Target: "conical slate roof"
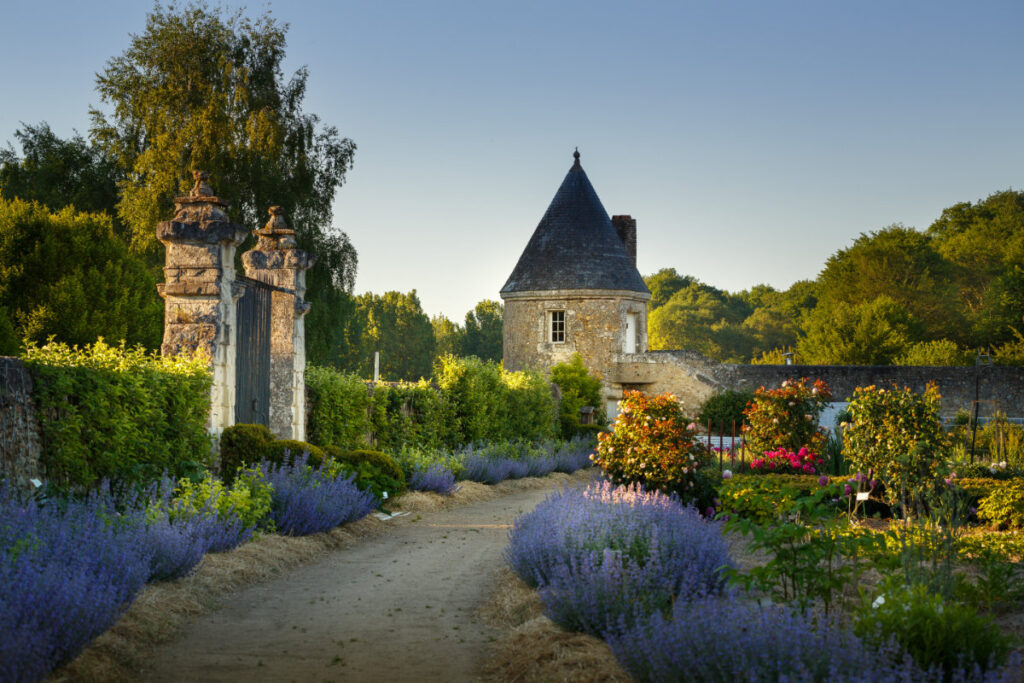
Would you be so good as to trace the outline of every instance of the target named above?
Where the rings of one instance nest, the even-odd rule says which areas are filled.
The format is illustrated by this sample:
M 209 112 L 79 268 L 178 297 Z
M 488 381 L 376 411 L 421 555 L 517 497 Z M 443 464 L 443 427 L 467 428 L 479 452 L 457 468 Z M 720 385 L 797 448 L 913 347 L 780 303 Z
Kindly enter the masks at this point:
M 529 291 L 570 289 L 623 290 L 645 293 L 649 292 L 579 161 L 579 152 L 574 152 L 575 161 L 533 234 L 512 273 L 501 290 L 501 294 Z

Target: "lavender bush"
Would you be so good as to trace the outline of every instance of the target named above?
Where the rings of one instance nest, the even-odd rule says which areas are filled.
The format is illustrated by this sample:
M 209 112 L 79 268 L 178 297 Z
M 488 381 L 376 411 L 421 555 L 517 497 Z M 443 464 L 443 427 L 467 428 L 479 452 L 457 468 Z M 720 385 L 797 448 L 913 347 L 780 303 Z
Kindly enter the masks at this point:
M 87 643 L 112 625 L 144 584 L 150 573 L 150 548 L 143 541 L 145 528 L 144 517 L 136 512 L 120 514 L 110 494 L 95 493 L 81 501 L 21 502 L 5 484 L 0 483 L 0 681 L 39 680 L 55 666 L 73 658 Z
M 460 478 L 489 484 L 496 484 L 507 479 L 545 476 L 554 471 L 569 473 L 590 465 L 590 442 L 585 439 L 575 439 L 562 443 L 550 441 L 534 443 L 526 442 L 506 442 L 468 446 L 456 454 L 464 467 Z
M 372 492 L 359 490 L 354 482 L 355 474 L 346 474 L 341 468 L 330 462 L 325 462 L 314 468 L 307 465 L 307 456 L 303 455 L 290 462 L 277 467 L 266 461 L 259 466 L 265 478 L 273 487 L 271 513 L 277 531 L 282 534 L 300 536 L 326 531 L 346 522 L 362 518 L 376 508 L 376 500 Z
M 650 611 L 670 608 L 673 600 L 721 592 L 724 583 L 723 568 L 731 563 L 719 524 L 703 519 L 696 511 L 663 494 L 644 492 L 640 487 L 617 487 L 605 481 L 582 490 L 568 488 L 550 496 L 533 511 L 515 520 L 504 559 L 527 584 L 538 587 L 548 616 L 564 627 L 599 635 L 624 619 L 629 622 Z
M 708 597 L 690 602 L 677 600 L 670 616 L 655 611 L 647 617 L 608 632 L 604 636 L 621 665 L 638 681 L 752 682 L 879 681 L 963 681 L 1008 682 L 1018 680 L 1020 659 L 1017 655 L 1002 669 L 982 673 L 977 667 L 961 668 L 945 679 L 940 668 L 922 669 L 893 643 L 874 650 L 834 622 L 776 605 L 762 606 L 742 599 L 740 594 L 729 594 L 723 597 Z
M 409 489 L 419 491 L 432 491 L 442 495 L 452 495 L 458 488 L 455 477 L 451 469 L 444 462 L 436 462 L 432 464 L 414 469 L 408 478 Z

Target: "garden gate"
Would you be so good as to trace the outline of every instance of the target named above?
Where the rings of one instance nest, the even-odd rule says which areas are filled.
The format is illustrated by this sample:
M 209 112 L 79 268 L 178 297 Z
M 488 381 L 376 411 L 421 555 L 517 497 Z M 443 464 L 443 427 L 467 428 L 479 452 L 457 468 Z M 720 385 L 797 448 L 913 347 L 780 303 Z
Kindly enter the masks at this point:
M 272 286 L 250 278 L 240 278 L 246 289 L 237 304 L 237 333 L 235 423 L 270 425 L 270 339 Z

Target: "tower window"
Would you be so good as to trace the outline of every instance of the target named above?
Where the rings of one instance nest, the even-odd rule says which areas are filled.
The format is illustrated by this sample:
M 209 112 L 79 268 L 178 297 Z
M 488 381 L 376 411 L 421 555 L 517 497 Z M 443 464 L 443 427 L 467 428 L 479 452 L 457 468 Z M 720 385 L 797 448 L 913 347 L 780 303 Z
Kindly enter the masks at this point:
M 550 341 L 553 343 L 565 343 L 565 310 L 550 311 Z

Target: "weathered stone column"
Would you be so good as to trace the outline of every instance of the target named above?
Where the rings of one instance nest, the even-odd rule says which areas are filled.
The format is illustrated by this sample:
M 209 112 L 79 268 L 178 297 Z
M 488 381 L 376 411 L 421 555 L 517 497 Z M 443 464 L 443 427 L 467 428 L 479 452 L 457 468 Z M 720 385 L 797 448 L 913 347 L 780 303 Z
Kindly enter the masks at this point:
M 315 262 L 315 257 L 307 252 L 297 249 L 293 230 L 288 227 L 281 207 L 276 206 L 269 209 L 271 217 L 264 228 L 254 231 L 259 240 L 255 248 L 242 255 L 246 277 L 277 287 L 271 296 L 270 384 L 269 428 L 277 437 L 305 440 L 305 387 L 304 378 L 305 356 L 304 317 L 311 305 L 303 299 L 306 290 L 305 273 Z
M 188 197 L 175 197 L 176 211 L 174 219 L 157 224 L 156 236 L 166 247 L 165 282 L 157 285 L 159 293 L 165 300 L 165 330 L 161 350 L 164 355 L 174 355 L 184 351 L 203 350 L 209 355 L 212 369 L 211 410 L 208 426 L 213 437 L 217 437 L 224 428 L 234 423 L 235 365 L 234 331 L 236 320 L 236 301 L 242 290 L 237 280 L 234 264 L 235 248 L 247 237 L 247 229 L 231 222 L 225 211 L 227 204 L 215 196 L 208 182 L 209 174 L 194 170 L 195 183 Z

